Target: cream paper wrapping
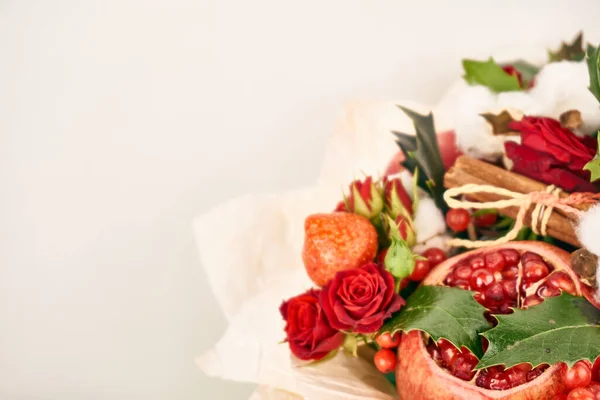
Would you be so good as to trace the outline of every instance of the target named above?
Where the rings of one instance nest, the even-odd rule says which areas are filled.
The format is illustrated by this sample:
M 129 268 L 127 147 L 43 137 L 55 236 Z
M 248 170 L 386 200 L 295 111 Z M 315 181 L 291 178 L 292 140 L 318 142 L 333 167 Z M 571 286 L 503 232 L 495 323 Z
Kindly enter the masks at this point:
M 353 178 L 364 174 L 380 175 L 398 149 L 389 130 L 414 132 L 411 121 L 391 102 L 353 102 L 347 104 L 328 143 L 319 179 L 315 186 L 282 193 L 244 196 L 220 205 L 194 220 L 194 228 L 201 261 L 213 291 L 228 321 L 227 331 L 215 346 L 197 359 L 197 365 L 208 375 L 225 379 L 260 384 L 250 399 L 296 399 L 325 400 L 396 399 L 394 388 L 369 362 L 340 353 L 332 360 L 315 366 L 297 367 L 287 345 L 282 343 L 284 322 L 277 311 L 283 300 L 303 292 L 313 285 L 306 275 L 300 256 L 303 239 L 304 218 L 311 213 L 329 211 L 339 200 L 341 191 Z M 419 240 L 429 239 L 444 230 L 443 221 L 430 228 L 417 226 Z M 428 112 L 429 108 L 409 102 L 400 102 L 405 106 L 422 113 Z M 445 129 L 443 121 L 435 120 L 437 129 Z

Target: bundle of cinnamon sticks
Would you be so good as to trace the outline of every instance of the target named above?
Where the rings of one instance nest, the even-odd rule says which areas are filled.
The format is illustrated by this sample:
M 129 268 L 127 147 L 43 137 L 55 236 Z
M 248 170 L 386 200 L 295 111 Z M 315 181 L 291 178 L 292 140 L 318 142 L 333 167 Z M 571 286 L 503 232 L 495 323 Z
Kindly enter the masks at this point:
M 453 167 L 449 169 L 445 175 L 444 184 L 446 188 L 459 187 L 468 184 L 489 185 L 524 194 L 546 190 L 547 185 L 491 164 L 465 156 L 460 156 Z M 575 231 L 576 219 L 572 216 L 554 208 L 547 225 L 547 235 L 577 247 L 581 247 Z M 506 197 L 500 195 L 487 193 L 468 194 L 471 201 L 488 202 L 506 199 Z M 514 219 L 517 215 L 519 207 L 509 207 L 497 210 L 501 214 Z M 525 224 L 531 228 L 531 216 L 532 208 L 526 213 Z M 579 205 L 575 208 L 586 210 L 588 205 Z M 560 197 L 567 197 L 568 193 L 560 193 Z

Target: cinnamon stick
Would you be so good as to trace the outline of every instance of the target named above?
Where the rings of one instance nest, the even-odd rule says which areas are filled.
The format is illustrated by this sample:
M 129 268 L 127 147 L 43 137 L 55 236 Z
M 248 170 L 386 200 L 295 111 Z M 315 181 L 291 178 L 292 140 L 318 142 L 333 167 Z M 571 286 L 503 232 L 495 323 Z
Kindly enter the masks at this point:
M 482 161 L 465 156 L 461 156 L 450 170 L 445 175 L 444 184 L 446 188 L 460 187 L 467 184 L 490 185 L 521 193 L 527 193 L 546 190 L 547 185 Z M 570 215 L 561 213 L 556 210 L 551 215 L 547 225 L 547 231 L 550 236 L 578 247 L 582 246 L 577 239 L 574 227 L 575 220 Z M 502 200 L 507 198 L 496 194 L 484 193 L 469 194 L 470 199 L 481 202 L 486 202 Z M 518 215 L 519 207 L 508 207 L 497 211 L 501 214 L 514 219 Z M 531 212 L 533 205 L 526 214 L 524 223 L 531 228 Z M 590 206 L 583 205 L 576 208 L 584 209 Z M 561 193 L 560 197 L 566 197 L 567 193 Z

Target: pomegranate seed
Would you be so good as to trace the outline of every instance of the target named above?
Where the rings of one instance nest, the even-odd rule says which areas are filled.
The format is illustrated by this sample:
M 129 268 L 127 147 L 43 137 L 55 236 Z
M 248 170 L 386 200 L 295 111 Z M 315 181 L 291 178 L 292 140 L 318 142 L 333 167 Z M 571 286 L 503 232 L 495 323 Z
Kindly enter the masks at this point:
M 587 389 L 591 391 L 594 395 L 595 396 L 595 400 L 600 400 L 600 383 L 596 382 L 591 382 L 587 387 Z
M 501 273 L 504 279 L 516 279 L 518 275 L 518 266 L 514 265 L 515 266 L 505 267 L 505 268 Z
M 500 250 L 500 252 L 503 256 L 505 260 L 505 265 L 508 267 L 517 266 L 521 258 L 519 254 L 516 250 L 512 249 L 506 249 L 504 250 Z
M 527 307 L 532 306 L 539 304 L 543 301 L 540 297 L 534 294 L 535 295 L 531 295 L 525 298 L 523 302 L 523 307 Z
M 523 363 L 513 366 L 512 368 L 518 369 L 525 372 L 528 372 L 532 370 L 532 365 L 528 363 Z
M 455 287 L 465 290 L 470 290 L 469 287 L 469 283 L 468 281 L 460 280 L 458 282 L 457 280 Z
M 523 270 L 524 278 L 528 281 L 532 282 L 536 282 L 543 278 L 547 276 L 549 272 L 547 265 L 542 261 L 530 260 L 526 262 L 525 261 Z
M 600 357 L 598 357 L 595 361 L 592 368 L 592 380 L 596 381 L 600 381 Z
M 499 372 L 492 374 L 490 379 L 489 388 L 493 390 L 504 390 L 509 388 L 510 387 L 510 383 L 506 376 L 506 374 L 502 372 Z
M 566 364 L 563 365 L 560 372 L 561 378 L 565 386 L 570 389 L 587 386 L 591 381 L 592 377 L 592 373 L 591 366 L 584 361 L 579 361 L 574 364 L 572 368 L 567 368 Z
M 484 354 L 487 350 L 489 346 L 489 341 L 484 337 L 482 337 L 482 348 L 484 352 Z
M 559 393 L 561 394 L 556 394 L 554 399 L 552 400 L 567 400 L 567 394 L 563 393 Z
M 522 370 L 519 368 L 513 367 L 506 370 L 506 376 L 509 382 L 511 387 L 517 386 L 526 383 L 527 379 L 527 371 Z
M 441 354 L 439 349 L 432 340 L 428 345 L 427 348 L 428 352 L 432 359 L 438 363 L 438 364 L 442 362 Z
M 510 279 L 512 280 L 503 280 L 501 283 L 503 291 L 506 296 L 511 299 L 516 299 L 518 296 L 517 288 L 516 284 L 516 280 Z
M 484 258 L 480 256 L 476 256 L 476 257 L 471 258 L 470 263 L 471 268 L 475 270 L 480 268 L 484 268 L 485 266 L 485 262 Z
M 493 252 L 486 254 L 484 258 L 486 268 L 487 268 L 493 271 L 500 271 L 504 268 L 505 264 L 505 260 L 503 256 L 500 252 Z
M 570 391 L 566 399 L 569 400 L 595 400 L 596 396 L 589 390 L 585 388 L 581 387 L 574 389 Z
M 540 365 L 527 373 L 527 380 L 528 382 L 533 380 L 540 376 L 548 367 L 548 365 Z
M 464 280 L 460 279 L 455 275 L 451 274 L 446 277 L 445 282 L 446 285 L 452 287 L 456 287 L 460 286 L 461 287 L 465 284 L 466 284 L 468 288 L 468 282 Z
M 444 339 L 440 339 L 438 342 L 438 346 L 440 351 L 441 357 L 444 363 L 449 366 L 453 364 L 456 358 L 460 353 L 460 352 L 453 344 L 448 341 Z
M 560 289 L 544 284 L 539 287 L 537 291 L 537 295 L 543 298 L 554 297 L 560 295 L 561 292 Z
M 477 377 L 476 381 L 476 385 L 480 387 L 487 388 L 489 389 L 490 378 L 488 373 L 486 371 L 482 371 Z
M 472 270 L 469 265 L 459 265 L 454 271 L 454 275 L 458 278 L 464 280 L 469 280 L 473 271 Z
M 492 284 L 495 280 L 493 273 L 485 269 L 476 269 L 473 273 L 470 279 L 470 285 L 473 290 L 482 290 L 486 288 Z
M 502 302 L 505 300 L 504 297 L 504 293 L 502 285 L 498 282 L 496 282 L 489 286 L 485 292 L 486 297 L 488 300 L 497 304 Z
M 543 261 L 542 257 L 535 253 L 529 252 L 525 252 L 521 257 L 521 262 L 524 264 L 528 262 L 529 261 Z
M 468 381 L 472 379 L 475 373 L 473 369 L 477 363 L 477 358 L 469 352 L 465 352 L 458 355 L 450 367 L 451 373 L 456 377 L 463 380 Z
M 428 249 L 422 254 L 422 255 L 429 260 L 430 264 L 430 268 L 433 268 L 442 262 L 446 260 L 447 256 L 445 252 L 439 248 L 433 247 Z
M 547 284 L 551 286 L 559 289 L 570 294 L 575 295 L 576 291 L 575 285 L 570 277 L 567 273 L 562 271 L 558 271 L 553 273 L 548 277 Z
M 484 294 L 480 293 L 476 293 L 474 296 L 474 298 L 477 302 L 485 307 L 486 305 L 486 298 Z

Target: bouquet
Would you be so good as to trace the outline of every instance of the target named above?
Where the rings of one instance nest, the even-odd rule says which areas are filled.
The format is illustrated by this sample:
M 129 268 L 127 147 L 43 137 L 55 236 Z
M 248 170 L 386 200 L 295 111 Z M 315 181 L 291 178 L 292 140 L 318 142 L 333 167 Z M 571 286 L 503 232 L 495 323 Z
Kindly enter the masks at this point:
M 522 60 L 463 60 L 464 75 L 434 110 L 405 102 L 400 105 L 351 105 L 353 112 L 342 120 L 331 142 L 318 186 L 293 192 L 238 199 L 199 218 L 194 224 L 208 275 L 231 326 L 213 349 L 198 359 L 198 365 L 210 375 L 260 384 L 252 398 L 327 399 L 600 399 L 600 272 L 599 266 L 600 182 L 600 50 L 591 43 L 584 47 L 582 34 L 552 52 L 545 63 L 535 64 Z M 220 225 L 234 231 L 225 243 L 215 245 L 211 238 Z M 342 181 L 349 182 L 341 196 L 338 190 Z M 351 176 L 358 169 L 365 172 L 359 179 Z M 383 174 L 378 171 L 391 159 Z

